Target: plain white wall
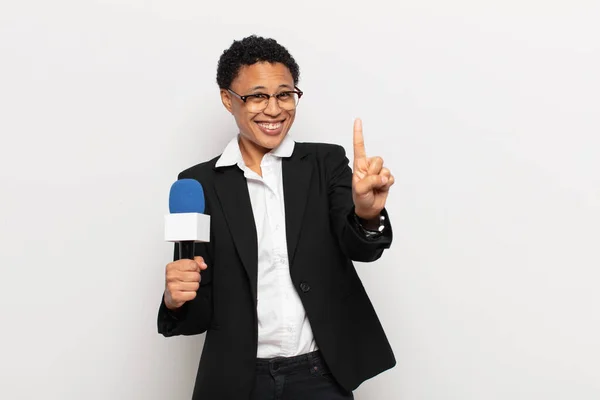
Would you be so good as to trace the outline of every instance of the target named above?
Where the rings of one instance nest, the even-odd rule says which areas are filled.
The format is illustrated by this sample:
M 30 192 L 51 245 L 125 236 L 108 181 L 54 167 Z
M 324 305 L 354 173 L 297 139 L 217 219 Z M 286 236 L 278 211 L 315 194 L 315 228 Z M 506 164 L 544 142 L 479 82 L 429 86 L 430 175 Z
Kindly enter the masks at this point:
M 389 1 L 216 2 L 149 0 L 0 1 L 0 268 L 0 398 L 8 400 L 190 399 L 203 337 L 164 339 L 156 333 L 156 314 L 163 286 L 164 265 L 171 260 L 172 247 L 162 241 L 162 216 L 167 210 L 168 189 L 180 170 L 217 155 L 236 131 L 233 121 L 220 104 L 215 78 L 217 58 L 232 41 L 253 33 L 274 37 L 290 49 L 302 68 L 300 86 L 305 92 L 292 133 L 296 140 L 338 142 L 351 152 L 352 118 L 363 117 L 368 154 L 382 156 L 397 178 L 388 206 L 395 228 L 395 244 L 377 264 L 357 266 L 399 358 L 397 367 L 362 385 L 356 393 L 356 399 L 443 400 L 600 399 L 600 245 L 600 26 L 599 1 Z

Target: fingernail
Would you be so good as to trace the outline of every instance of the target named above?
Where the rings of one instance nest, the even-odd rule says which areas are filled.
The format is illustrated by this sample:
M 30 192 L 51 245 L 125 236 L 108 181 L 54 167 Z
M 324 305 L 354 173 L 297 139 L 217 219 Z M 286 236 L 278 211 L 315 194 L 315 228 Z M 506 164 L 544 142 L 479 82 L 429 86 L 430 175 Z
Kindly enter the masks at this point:
M 388 182 L 388 178 L 384 176 L 383 178 L 382 176 L 382 183 L 384 184 Z

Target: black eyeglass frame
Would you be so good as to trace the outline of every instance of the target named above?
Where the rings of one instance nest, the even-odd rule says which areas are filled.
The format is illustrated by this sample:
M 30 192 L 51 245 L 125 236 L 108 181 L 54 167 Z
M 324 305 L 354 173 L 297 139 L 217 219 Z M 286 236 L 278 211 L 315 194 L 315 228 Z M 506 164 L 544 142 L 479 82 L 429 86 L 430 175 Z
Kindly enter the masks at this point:
M 261 93 L 246 95 L 241 95 L 235 92 L 229 88 L 228 91 L 233 94 L 239 98 L 245 103 L 247 99 L 251 97 L 264 98 L 265 95 L 267 99 L 267 105 L 269 101 L 270 103 L 270 98 L 274 96 L 277 100 L 277 96 L 284 94 L 294 93 L 298 95 L 298 102 L 304 93 L 296 85 L 294 90 L 283 91 L 275 94 L 270 95 L 265 93 Z

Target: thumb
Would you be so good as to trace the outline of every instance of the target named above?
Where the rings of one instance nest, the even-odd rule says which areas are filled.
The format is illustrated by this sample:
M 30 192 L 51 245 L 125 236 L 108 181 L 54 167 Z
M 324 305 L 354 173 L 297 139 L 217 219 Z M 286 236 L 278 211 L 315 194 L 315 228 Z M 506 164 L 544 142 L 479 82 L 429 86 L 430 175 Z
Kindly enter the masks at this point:
M 357 195 L 363 195 L 373 190 L 374 189 L 378 189 L 382 187 L 387 183 L 388 179 L 387 177 L 378 175 L 370 175 L 356 182 L 354 190 Z
M 203 270 L 207 269 L 207 265 L 204 261 L 203 257 L 199 256 L 195 256 L 197 257 L 194 257 L 194 261 L 197 263 L 200 270 L 200 271 Z

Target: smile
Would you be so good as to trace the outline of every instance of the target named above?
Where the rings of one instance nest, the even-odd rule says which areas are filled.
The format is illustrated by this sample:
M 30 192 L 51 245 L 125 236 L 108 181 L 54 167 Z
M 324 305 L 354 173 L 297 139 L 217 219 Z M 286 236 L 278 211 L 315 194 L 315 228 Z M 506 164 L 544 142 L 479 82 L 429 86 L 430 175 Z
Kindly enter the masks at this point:
M 283 131 L 283 122 L 285 121 L 280 121 L 276 122 L 256 122 L 261 132 L 266 135 L 272 136 L 276 136 L 282 133 Z
M 257 122 L 258 125 L 265 129 L 270 130 L 276 130 L 281 128 L 283 124 L 281 123 L 283 122 L 271 123 L 261 122 Z

